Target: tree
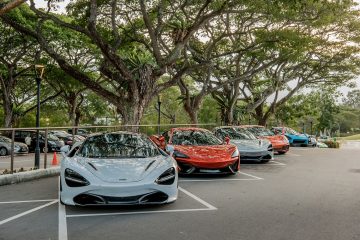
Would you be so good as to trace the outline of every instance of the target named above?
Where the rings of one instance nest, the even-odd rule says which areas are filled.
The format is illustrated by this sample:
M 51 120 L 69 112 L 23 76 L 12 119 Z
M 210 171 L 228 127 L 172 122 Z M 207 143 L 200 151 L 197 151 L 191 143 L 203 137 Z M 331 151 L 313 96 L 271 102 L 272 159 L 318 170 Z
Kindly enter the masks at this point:
M 67 7 L 70 18 L 66 18 L 36 9 L 34 2 L 30 1 L 31 13 L 24 8 L 12 14 L 0 17 L 5 22 L 19 31 L 32 37 L 38 41 L 49 56 L 53 58 L 66 73 L 116 106 L 117 110 L 122 115 L 124 124 L 139 124 L 145 108 L 149 105 L 152 98 L 160 92 L 174 85 L 177 81 L 191 66 L 183 65 L 180 59 L 183 48 L 204 24 L 220 14 L 226 9 L 231 7 L 231 2 L 227 1 L 183 2 L 163 1 L 148 3 L 142 0 L 138 1 L 107 1 L 99 2 L 95 0 L 74 2 Z M 97 62 L 97 70 L 107 80 L 106 84 L 100 84 L 91 76 L 85 72 L 71 65 L 68 58 L 54 50 L 54 45 L 64 44 L 56 40 L 58 28 L 70 30 L 83 36 L 87 42 L 91 42 L 94 48 L 99 54 L 99 58 Z M 170 76 L 169 80 L 161 83 L 158 78 L 166 74 Z M 173 66 L 181 66 L 178 72 Z M 25 22 L 30 24 L 26 24 L 19 19 L 25 19 Z M 55 24 L 56 28 L 49 27 Z
M 345 105 L 355 109 L 360 109 L 360 90 L 358 89 L 350 91 L 347 93 L 347 97 L 343 99 L 343 101 Z
M 35 82 L 34 63 L 41 62 L 40 53 L 36 44 L 32 39 L 25 35 L 15 31 L 10 27 L 5 25 L 0 22 L 0 31 L 5 34 L 0 34 L 0 45 L 2 46 L 0 49 L 0 91 L 3 111 L 4 113 L 4 126 L 5 128 L 17 126 L 19 124 L 20 118 L 36 108 L 35 103 L 31 103 L 31 101 L 35 100 L 36 94 Z M 41 104 L 58 96 L 58 93 L 52 91 L 52 89 L 43 84 L 43 90 Z

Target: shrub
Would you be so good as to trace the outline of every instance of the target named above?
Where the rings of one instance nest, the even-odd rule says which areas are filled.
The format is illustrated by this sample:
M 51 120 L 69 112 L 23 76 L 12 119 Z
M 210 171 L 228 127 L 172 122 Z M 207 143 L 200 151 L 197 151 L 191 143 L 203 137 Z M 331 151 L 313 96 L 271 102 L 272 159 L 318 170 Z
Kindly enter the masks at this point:
M 338 141 L 328 140 L 323 142 L 330 148 L 340 148 L 340 143 Z

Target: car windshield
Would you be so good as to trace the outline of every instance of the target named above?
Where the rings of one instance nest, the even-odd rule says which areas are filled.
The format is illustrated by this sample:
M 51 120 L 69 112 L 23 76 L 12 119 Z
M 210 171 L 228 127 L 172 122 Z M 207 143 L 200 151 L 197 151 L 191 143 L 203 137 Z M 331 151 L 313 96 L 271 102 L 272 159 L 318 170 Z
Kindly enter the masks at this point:
M 153 157 L 159 155 L 160 153 L 157 147 L 146 137 L 142 135 L 136 134 L 126 133 L 122 134 L 116 133 L 111 134 L 106 134 L 89 137 L 83 145 L 79 153 L 79 156 L 90 158 L 138 158 Z
M 210 132 L 206 131 L 192 130 L 185 130 L 183 131 L 176 131 L 173 133 L 172 140 L 172 144 L 177 145 L 194 145 L 198 146 L 207 145 L 221 145 L 222 141 L 215 136 Z
M 249 131 L 256 136 L 274 136 L 275 134 L 271 131 L 265 128 L 259 127 L 250 127 L 252 128 L 247 128 L 248 132 Z
M 293 135 L 298 135 L 299 133 L 294 130 L 290 128 L 288 128 L 287 127 L 286 132 Z
M 217 135 L 222 138 L 229 137 L 230 139 L 237 140 L 252 140 L 257 138 L 250 132 L 245 129 L 241 128 L 219 128 L 221 129 L 216 130 Z
M 11 143 L 11 139 L 3 136 L 0 136 L 0 142 L 2 142 Z

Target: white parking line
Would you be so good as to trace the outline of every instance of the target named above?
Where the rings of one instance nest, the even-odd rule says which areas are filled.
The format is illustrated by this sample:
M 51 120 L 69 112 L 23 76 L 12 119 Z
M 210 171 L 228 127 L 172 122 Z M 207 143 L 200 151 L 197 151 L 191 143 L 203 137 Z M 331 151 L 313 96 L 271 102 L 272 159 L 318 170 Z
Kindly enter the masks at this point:
M 239 173 L 244 175 L 252 177 L 258 180 L 262 180 L 264 179 L 250 174 L 239 171 Z
M 58 203 L 58 225 L 59 223 L 58 230 L 58 239 L 61 240 L 66 240 L 68 239 L 67 228 L 66 211 L 66 210 L 65 206 L 60 203 L 60 176 L 59 178 L 59 190 L 58 194 L 59 198 Z
M 210 211 L 217 210 L 217 208 L 209 203 L 200 198 L 196 196 L 190 192 L 180 187 L 179 186 L 179 190 L 193 199 L 205 206 L 207 207 L 205 208 L 200 208 L 180 209 L 165 210 L 145 211 L 141 211 L 123 212 L 105 213 L 85 214 L 74 214 L 66 215 L 67 218 L 83 217 L 104 216 L 125 215 L 145 214 L 158 213 L 164 213 L 185 212 L 189 212 L 206 211 Z
M 190 197 L 194 199 L 204 205 L 210 210 L 217 210 L 217 208 L 205 201 L 198 197 L 186 190 L 180 187 L 178 189 Z
M 275 160 L 273 160 L 269 162 L 271 165 L 278 165 L 285 166 L 286 164 L 280 162 Z
M 237 178 L 225 179 L 218 178 L 216 179 L 191 179 L 179 180 L 179 182 L 210 182 L 227 181 L 254 181 L 261 180 L 263 179 L 251 178 L 241 179 Z
M 252 177 L 250 178 L 223 178 L 205 179 L 187 179 L 179 180 L 179 182 L 209 182 L 226 181 L 250 181 L 263 180 L 263 178 L 257 177 L 253 175 L 247 174 L 240 171 L 237 173 L 241 174 Z
M 16 201 L 0 202 L 0 204 L 11 204 L 26 203 L 42 202 L 48 202 L 53 201 L 58 199 L 45 199 L 43 200 L 30 200 Z
M 145 214 L 164 213 L 184 212 L 188 212 L 205 211 L 211 211 L 216 209 L 203 208 L 199 208 L 197 209 L 181 209 L 167 210 L 149 211 L 143 211 L 125 212 L 107 213 L 88 214 L 75 214 L 67 215 L 67 218 L 84 217 L 108 216 L 123 215 L 130 215 Z
M 58 200 L 53 200 L 55 201 L 50 202 L 35 208 L 29 210 L 24 212 L 11 217 L 4 220 L 0 221 L 0 225 L 2 225 L 6 223 L 19 218 L 34 212 L 51 205 L 58 202 Z

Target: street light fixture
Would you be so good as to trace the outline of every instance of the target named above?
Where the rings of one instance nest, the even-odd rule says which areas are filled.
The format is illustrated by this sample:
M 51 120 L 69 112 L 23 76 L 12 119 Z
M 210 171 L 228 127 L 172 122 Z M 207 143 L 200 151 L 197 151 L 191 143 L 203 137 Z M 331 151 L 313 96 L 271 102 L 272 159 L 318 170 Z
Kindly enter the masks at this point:
M 40 167 L 40 152 L 39 137 L 40 118 L 40 86 L 45 67 L 42 65 L 34 65 L 35 75 L 36 82 L 37 86 L 37 103 L 36 122 L 36 129 L 37 127 L 36 136 L 35 156 L 35 160 L 34 167 L 35 169 L 39 169 Z

